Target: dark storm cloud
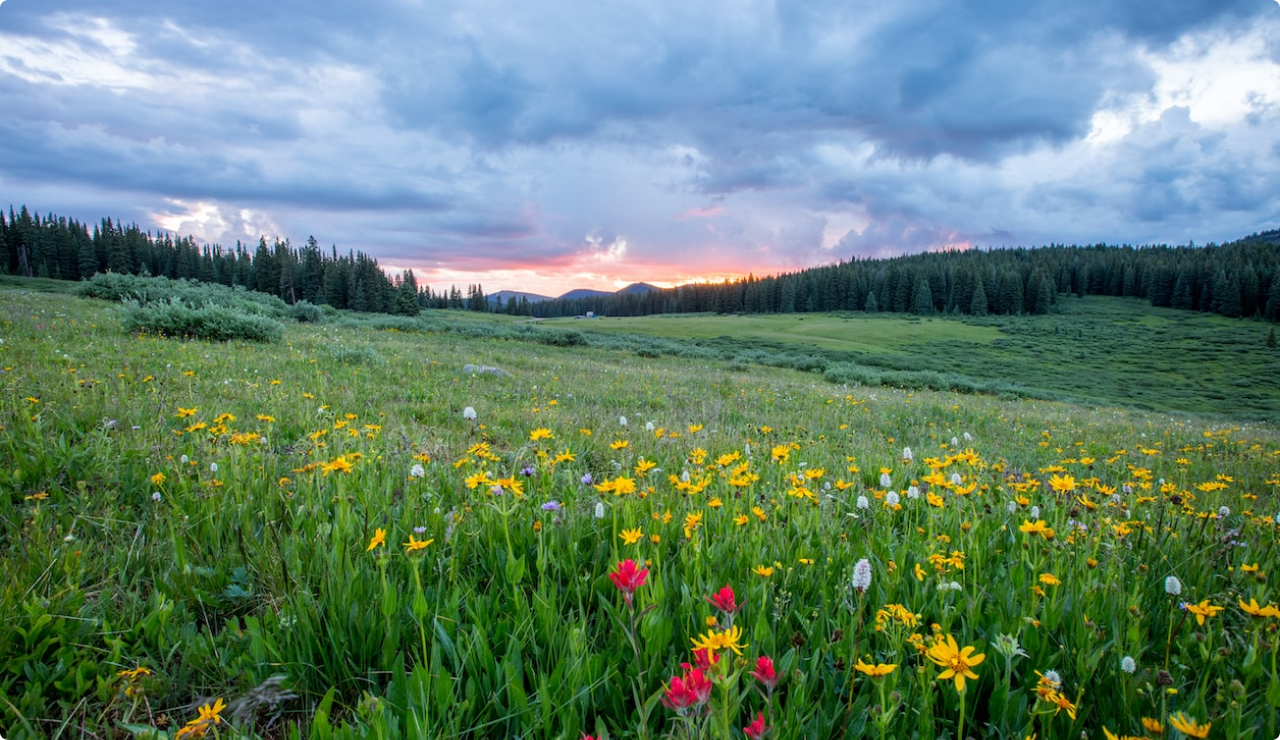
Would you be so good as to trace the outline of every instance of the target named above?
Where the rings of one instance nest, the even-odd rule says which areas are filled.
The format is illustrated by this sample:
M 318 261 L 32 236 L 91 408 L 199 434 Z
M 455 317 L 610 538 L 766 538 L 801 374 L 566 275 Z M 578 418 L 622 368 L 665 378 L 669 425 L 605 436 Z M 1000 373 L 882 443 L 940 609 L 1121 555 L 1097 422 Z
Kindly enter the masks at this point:
M 562 3 L 272 2 L 176 3 L 6 0 L 0 13 L 0 196 L 22 202 L 24 192 L 117 195 L 121 213 L 174 200 L 271 209 L 283 227 L 315 222 L 336 232 L 323 238 L 408 255 L 491 264 L 528 257 L 556 264 L 594 257 L 584 235 L 614 233 L 628 240 L 628 259 L 679 262 L 694 249 L 799 264 L 854 254 L 889 253 L 995 240 L 1061 240 L 1122 227 L 1137 235 L 1188 233 L 1199 220 L 1226 229 L 1276 218 L 1277 86 L 1259 85 L 1240 119 L 1208 125 L 1164 89 L 1156 60 L 1186 55 L 1187 38 L 1254 45 L 1276 65 L 1280 43 L 1249 41 L 1252 28 L 1278 28 L 1273 0 L 1170 0 L 1157 6 L 1135 0 L 913 2 Z M 1112 109 L 1128 129 L 1086 146 L 1101 112 Z M 711 200 L 715 218 L 676 219 Z

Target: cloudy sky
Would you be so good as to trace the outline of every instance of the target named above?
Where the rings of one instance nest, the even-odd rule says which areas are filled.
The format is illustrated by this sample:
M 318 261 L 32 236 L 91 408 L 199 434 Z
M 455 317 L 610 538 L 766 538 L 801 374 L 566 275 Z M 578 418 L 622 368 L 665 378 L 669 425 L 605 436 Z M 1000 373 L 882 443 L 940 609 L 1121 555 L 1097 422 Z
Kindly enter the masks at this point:
M 1280 0 L 902 0 L 527 1 L 431 0 L 166 2 L 159 0 L 0 0 L 0 201 L 94 221 L 108 215 L 226 245 L 276 236 L 371 252 L 387 268 L 412 268 L 434 288 L 470 284 L 555 294 L 577 286 L 609 289 L 640 280 L 663 284 L 783 271 L 845 259 L 954 247 L 1083 243 L 1202 243 L 1280 227 Z

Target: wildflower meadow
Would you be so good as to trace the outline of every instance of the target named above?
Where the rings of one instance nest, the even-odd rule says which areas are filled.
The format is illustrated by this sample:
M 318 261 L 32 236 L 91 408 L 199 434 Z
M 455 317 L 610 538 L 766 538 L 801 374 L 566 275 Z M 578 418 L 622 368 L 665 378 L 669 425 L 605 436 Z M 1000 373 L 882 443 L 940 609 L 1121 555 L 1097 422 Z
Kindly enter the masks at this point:
M 0 733 L 6 738 L 768 738 L 1271 738 L 1280 735 L 1280 593 L 1270 582 L 1280 558 L 1280 435 L 1274 427 L 1217 418 L 831 383 L 809 372 L 424 331 L 290 323 L 276 343 L 186 341 L 124 331 L 118 306 L 85 298 L 0 291 Z M 465 373 L 467 363 L 504 373 Z

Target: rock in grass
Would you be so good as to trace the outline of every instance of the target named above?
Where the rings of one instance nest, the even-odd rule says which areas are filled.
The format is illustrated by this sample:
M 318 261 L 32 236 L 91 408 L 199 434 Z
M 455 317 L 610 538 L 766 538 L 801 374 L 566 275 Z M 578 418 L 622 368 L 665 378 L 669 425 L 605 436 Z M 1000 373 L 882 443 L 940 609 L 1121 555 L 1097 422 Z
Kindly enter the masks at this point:
M 484 366 L 467 363 L 462 369 L 464 373 L 474 375 L 478 374 L 483 375 L 494 375 L 504 377 L 513 377 L 512 374 L 501 368 L 493 366 Z

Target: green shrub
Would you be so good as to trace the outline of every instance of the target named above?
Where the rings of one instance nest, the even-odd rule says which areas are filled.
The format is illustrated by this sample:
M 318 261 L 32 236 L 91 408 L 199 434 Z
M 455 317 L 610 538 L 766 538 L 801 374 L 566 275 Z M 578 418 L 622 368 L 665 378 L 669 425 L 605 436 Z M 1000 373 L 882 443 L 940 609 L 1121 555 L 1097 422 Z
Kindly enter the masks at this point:
M 153 302 L 144 304 L 134 301 L 127 303 L 122 310 L 122 322 L 126 331 L 134 333 L 150 333 L 162 336 L 205 339 L 215 341 L 240 340 L 258 342 L 275 342 L 283 335 L 283 325 L 265 316 L 246 313 L 220 305 L 209 304 L 196 308 L 190 307 L 175 298 L 167 302 Z

